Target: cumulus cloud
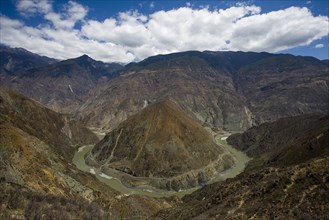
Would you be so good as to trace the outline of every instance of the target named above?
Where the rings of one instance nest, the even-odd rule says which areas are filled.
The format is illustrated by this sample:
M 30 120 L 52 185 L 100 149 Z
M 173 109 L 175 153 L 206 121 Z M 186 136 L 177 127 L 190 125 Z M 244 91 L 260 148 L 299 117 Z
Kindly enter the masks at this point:
M 53 25 L 57 28 L 73 28 L 76 23 L 77 22 L 84 19 L 85 16 L 87 15 L 88 9 L 77 3 L 72 1 L 69 1 L 67 5 L 65 5 L 64 10 L 64 12 L 60 13 L 56 13 L 52 12 L 45 15 L 45 18 L 53 23 Z
M 16 8 L 19 13 L 24 16 L 32 16 L 36 14 L 42 14 L 47 13 L 52 10 L 52 5 L 46 0 L 20 0 L 22 1 L 18 1 L 16 5 Z
M 317 44 L 316 43 L 315 48 L 319 48 L 317 49 L 322 48 L 324 47 L 324 44 Z
M 60 59 L 64 59 L 80 55 L 84 53 L 88 54 L 94 58 L 108 62 L 114 61 L 125 62 L 142 59 L 152 55 L 191 50 L 231 50 L 276 52 L 300 46 L 305 46 L 328 35 L 328 16 L 314 16 L 308 8 L 292 7 L 263 14 L 260 7 L 254 5 L 240 4 L 225 9 L 193 8 L 188 6 L 166 11 L 161 10 L 148 15 L 141 14 L 137 11 L 120 12 L 117 17 L 109 17 L 102 21 L 87 19 L 88 8 L 70 0 L 59 13 L 54 11 L 47 1 L 31 0 L 29 4 L 17 3 L 17 10 L 29 9 L 33 13 L 43 14 L 45 19 L 53 25 L 46 24 L 35 27 L 26 26 L 22 21 L 15 20 L 2 16 L 0 20 L 1 24 L 1 42 L 10 46 L 23 47 L 34 52 Z M 82 20 L 82 25 L 78 28 L 75 24 Z

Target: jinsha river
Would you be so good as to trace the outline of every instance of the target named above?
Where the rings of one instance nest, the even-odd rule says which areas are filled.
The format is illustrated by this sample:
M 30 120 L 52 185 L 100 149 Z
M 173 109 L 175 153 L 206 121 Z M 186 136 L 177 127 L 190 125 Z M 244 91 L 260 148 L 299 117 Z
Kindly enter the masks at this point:
M 112 177 L 100 172 L 97 168 L 91 167 L 86 164 L 84 158 L 87 153 L 92 149 L 93 145 L 89 145 L 80 147 L 76 153 L 73 159 L 73 163 L 77 166 L 77 168 L 85 172 L 88 172 L 95 175 L 97 179 L 106 184 L 115 190 L 126 196 L 128 195 L 135 194 L 145 195 L 153 197 L 167 197 L 175 195 L 181 197 L 187 194 L 189 194 L 198 189 L 199 188 L 193 188 L 176 192 L 177 191 L 168 191 L 160 190 L 152 188 L 130 188 L 123 185 L 119 179 Z M 237 150 L 228 145 L 226 141 L 227 136 L 219 135 L 214 135 L 215 139 L 218 144 L 227 148 L 234 156 L 235 164 L 232 168 L 220 173 L 217 178 L 213 179 L 209 183 L 217 182 L 218 181 L 222 181 L 229 178 L 233 178 L 244 170 L 246 163 L 251 159 L 244 154 L 244 153 Z

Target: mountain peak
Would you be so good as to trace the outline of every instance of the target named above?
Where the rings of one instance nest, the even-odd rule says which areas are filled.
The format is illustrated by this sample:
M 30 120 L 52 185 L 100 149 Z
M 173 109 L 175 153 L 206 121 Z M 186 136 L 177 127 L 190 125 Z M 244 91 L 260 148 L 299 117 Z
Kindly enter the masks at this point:
M 94 60 L 86 54 L 83 54 L 82 56 L 75 58 L 78 60 L 79 60 L 89 61 Z
M 91 58 L 86 54 L 82 54 L 84 55 L 80 56 L 80 58 Z

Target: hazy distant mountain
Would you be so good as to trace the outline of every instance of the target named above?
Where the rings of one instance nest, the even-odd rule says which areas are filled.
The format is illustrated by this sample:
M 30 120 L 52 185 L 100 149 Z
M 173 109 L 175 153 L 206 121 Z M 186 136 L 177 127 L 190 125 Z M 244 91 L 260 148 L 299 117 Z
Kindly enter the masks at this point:
M 7 47 L 3 45 L 0 45 L 0 69 L 1 75 L 5 73 L 9 74 L 13 74 L 18 71 L 27 70 L 32 68 L 36 68 L 48 65 L 57 62 L 57 60 L 43 56 L 38 55 L 28 51 L 22 48 L 13 48 Z
M 150 105 L 135 115 L 131 116 L 110 133 L 106 135 L 104 139 L 95 146 L 89 156 L 88 161 L 94 166 L 101 166 L 105 173 L 107 168 L 113 168 L 122 172 L 123 180 L 130 185 L 139 185 L 143 176 L 145 185 L 151 185 L 155 187 L 170 190 L 176 190 L 195 187 L 206 183 L 219 172 L 226 170 L 234 166 L 234 161 L 233 156 L 229 151 L 215 143 L 211 134 L 189 116 L 171 100 L 165 100 Z
M 182 108 L 192 112 L 192 116 L 198 119 L 201 123 L 230 130 L 243 130 L 257 124 L 267 121 L 272 121 L 282 117 L 317 112 L 329 112 L 329 70 L 327 65 L 321 61 L 314 58 L 279 54 L 244 52 L 203 52 L 191 51 L 166 55 L 160 55 L 148 58 L 138 63 L 132 63 L 128 65 L 120 72 L 120 76 L 97 88 L 90 93 L 90 97 L 79 110 L 77 115 L 85 124 L 106 129 L 113 129 L 123 120 L 142 109 L 145 101 L 150 102 L 166 98 L 170 98 L 178 103 Z
M 17 90 L 23 94 L 37 101 L 54 110 L 67 113 L 73 111 L 83 103 L 83 96 L 88 93 L 90 89 L 94 88 L 97 84 L 108 80 L 112 78 L 116 75 L 116 71 L 123 67 L 119 64 L 114 63 L 108 64 L 94 60 L 84 54 L 83 56 L 73 59 L 66 60 L 48 65 L 38 68 L 34 68 L 26 70 L 22 69 L 10 74 L 1 73 L 1 83 Z
M 322 115 L 306 115 L 297 117 L 283 118 L 272 123 L 267 123 L 250 129 L 244 133 L 231 136 L 228 140 L 236 147 L 245 151 L 251 156 L 255 157 L 244 172 L 232 179 L 206 186 L 200 190 L 184 197 L 182 203 L 172 208 L 162 211 L 157 215 L 158 219 L 209 219 L 213 218 L 228 219 L 270 219 L 274 218 L 281 219 L 326 219 L 329 208 L 328 188 L 329 138 L 329 117 Z

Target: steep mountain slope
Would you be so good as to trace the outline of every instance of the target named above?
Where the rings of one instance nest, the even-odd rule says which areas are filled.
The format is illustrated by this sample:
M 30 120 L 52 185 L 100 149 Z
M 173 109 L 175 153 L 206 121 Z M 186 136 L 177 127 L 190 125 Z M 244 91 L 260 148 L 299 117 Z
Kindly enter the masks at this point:
M 231 136 L 228 140 L 239 149 L 243 149 L 255 158 L 247 168 L 245 172 L 232 179 L 206 186 L 190 195 L 185 196 L 182 203 L 171 209 L 163 210 L 156 215 L 160 219 L 207 219 L 211 218 L 222 219 L 326 219 L 329 211 L 328 187 L 329 175 L 329 117 L 321 115 L 308 115 L 282 119 L 253 128 L 242 134 Z
M 68 113 L 73 111 L 83 103 L 83 97 L 93 88 L 99 83 L 106 81 L 114 77 L 116 71 L 122 68 L 122 65 L 116 63 L 108 64 L 98 61 L 92 59 L 86 55 L 73 59 L 66 60 L 42 67 L 25 70 L 25 69 L 8 74 L 1 72 L 1 84 L 8 86 L 35 100 L 56 111 Z
M 111 130 L 130 115 L 135 114 L 148 102 L 169 98 L 173 99 L 202 123 L 232 131 L 244 130 L 254 125 L 268 121 L 272 121 L 282 117 L 316 112 L 327 113 L 329 108 L 329 70 L 326 64 L 314 58 L 279 54 L 243 52 L 203 52 L 191 51 L 180 53 L 151 57 L 139 63 L 127 65 L 121 72 L 119 77 L 102 86 L 90 92 L 90 97 L 79 110 L 76 116 L 85 123 L 92 126 Z
M 289 165 L 301 163 L 319 155 L 329 155 L 329 115 L 313 114 L 279 119 L 273 123 L 265 123 L 257 127 L 250 128 L 242 134 L 235 134 L 230 136 L 227 141 L 236 148 L 245 152 L 251 157 L 255 158 L 253 164 L 262 166 L 264 164 L 268 164 L 273 165 L 277 164 L 284 165 Z
M 154 102 L 158 100 L 169 98 L 180 104 L 185 111 L 189 112 L 202 123 L 231 130 L 238 130 L 245 129 L 251 126 L 250 112 L 244 104 L 245 102 L 244 97 L 237 93 L 230 72 L 225 65 L 217 67 L 213 67 L 202 57 L 200 52 L 188 52 L 175 55 L 162 56 L 153 62 L 154 57 L 135 65 L 130 65 L 122 71 L 120 76 L 97 90 L 91 92 L 90 97 L 82 107 L 78 110 L 78 118 L 89 125 L 106 129 L 112 129 L 129 116 L 136 113 L 143 107 L 145 102 Z
M 276 56 L 263 59 L 254 63 L 249 64 L 238 70 L 234 78 L 239 91 L 244 94 L 249 108 L 253 114 L 256 124 L 268 121 L 272 121 L 282 117 L 312 113 L 328 113 L 329 105 L 329 66 L 314 58 L 310 57 L 298 57 L 290 55 L 276 55 Z
M 107 219 L 112 218 L 117 219 L 132 216 L 136 219 L 144 219 L 162 208 L 172 206 L 167 201 L 140 196 L 121 197 L 117 192 L 95 179 L 93 175 L 79 171 L 71 162 L 71 157 L 74 151 L 73 145 L 81 145 L 95 143 L 98 139 L 88 129 L 76 123 L 72 123 L 63 116 L 43 107 L 31 100 L 7 89 L 0 89 L 0 219 L 7 219 Z
M 3 74 L 7 74 L 9 75 L 14 74 L 18 71 L 26 70 L 34 68 L 36 68 L 48 65 L 57 62 L 55 59 L 49 58 L 44 56 L 40 56 L 36 54 L 30 52 L 22 48 L 11 48 L 1 45 L 0 46 L 0 66 L 1 78 L 4 77 Z
M 85 144 L 93 144 L 99 139 L 91 131 L 80 124 L 62 115 L 44 107 L 37 103 L 23 96 L 8 89 L 0 88 L 0 124 L 14 126 L 24 131 L 30 135 L 34 136 L 48 144 L 54 146 L 56 152 L 69 159 L 73 157 L 74 150 L 71 146 Z
M 135 115 L 131 116 L 110 133 L 100 142 L 94 147 L 87 159 L 91 164 L 99 166 L 105 171 L 110 172 L 105 168 L 110 168 L 130 174 L 130 176 L 124 174 L 124 181 L 132 185 L 151 185 L 158 188 L 171 189 L 176 190 L 198 186 L 207 182 L 216 174 L 231 167 L 234 161 L 230 152 L 223 148 L 215 144 L 212 135 L 185 113 L 173 101 L 165 100 L 160 102 L 150 105 Z M 140 177 L 146 177 L 143 184 Z

